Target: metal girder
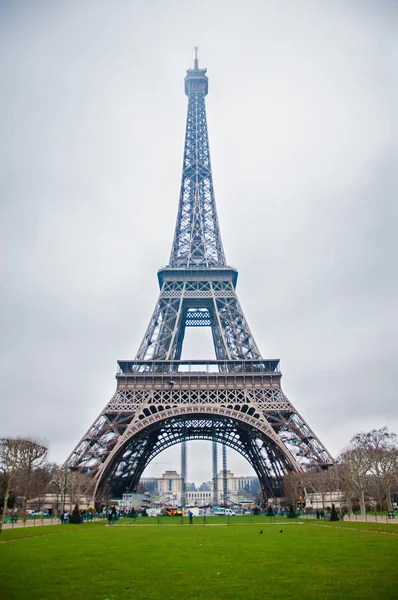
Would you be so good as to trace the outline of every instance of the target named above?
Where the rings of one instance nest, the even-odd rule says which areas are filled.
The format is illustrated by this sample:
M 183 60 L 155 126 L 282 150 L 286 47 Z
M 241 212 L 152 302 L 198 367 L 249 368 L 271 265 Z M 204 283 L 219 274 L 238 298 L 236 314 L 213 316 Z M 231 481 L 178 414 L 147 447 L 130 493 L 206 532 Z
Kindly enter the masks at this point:
M 176 416 L 159 423 L 150 425 L 139 434 L 132 437 L 112 456 L 101 476 L 97 481 L 97 494 L 106 485 L 110 485 L 116 496 L 127 490 L 135 489 L 145 467 L 144 463 L 148 464 L 158 454 L 172 445 L 185 443 L 189 440 L 212 440 L 234 449 L 248 460 L 252 467 L 259 475 L 260 483 L 266 492 L 267 497 L 274 497 L 280 488 L 281 482 L 281 474 L 287 472 L 283 467 L 280 454 L 270 463 L 266 452 L 261 452 L 261 438 L 256 430 L 246 423 L 242 423 L 218 415 Z M 281 463 L 277 469 L 278 460 Z
M 195 58 L 195 67 L 187 71 L 185 90 L 189 98 L 181 189 L 175 231 L 169 264 L 158 271 L 160 293 L 142 342 L 134 361 L 119 361 L 116 393 L 65 462 L 64 467 L 79 469 L 91 474 L 95 480 L 98 494 L 109 479 L 115 494 L 136 489 L 142 472 L 157 454 L 173 444 L 182 443 L 183 481 L 186 475 L 186 441 L 194 439 L 205 439 L 233 448 L 248 460 L 257 474 L 265 497 L 280 495 L 282 476 L 290 471 L 301 471 L 316 465 L 326 466 L 334 460 L 281 390 L 279 360 L 263 359 L 248 325 L 236 293 L 237 270 L 226 263 L 219 227 L 214 195 L 206 117 L 205 100 L 208 90 L 207 69 L 200 69 Z M 186 326 L 211 326 L 217 361 L 180 361 Z M 218 459 L 213 447 L 213 477 Z
M 233 283 L 228 281 L 218 282 L 208 281 L 205 289 L 193 289 L 188 284 L 193 282 L 176 281 L 172 285 L 169 281 L 164 283 L 162 288 L 153 314 L 136 357 L 137 360 L 177 360 L 181 358 L 182 347 L 186 326 L 207 324 L 211 326 L 217 359 L 234 360 L 260 359 L 261 355 L 249 327 L 239 302 Z M 195 315 L 197 319 L 193 319 L 190 315 Z
M 170 265 L 176 267 L 222 266 L 226 264 L 219 226 L 214 195 L 207 126 L 205 99 L 208 88 L 207 84 L 206 69 L 197 69 L 187 71 L 186 82 L 186 92 L 189 98 L 188 104 L 181 190 L 175 232 L 170 259 Z
M 327 465 L 333 462 L 332 458 L 281 390 L 279 371 L 271 370 L 263 372 L 263 361 L 248 362 L 251 369 L 247 371 L 201 372 L 179 371 L 174 361 L 174 372 L 170 373 L 163 365 L 159 369 L 150 361 L 151 369 L 138 372 L 127 370 L 118 374 L 118 389 L 102 413 L 69 457 L 67 465 L 92 474 L 100 488 L 105 478 L 113 481 L 118 490 L 121 478 L 131 490 L 138 484 L 140 474 L 158 452 L 174 443 L 195 439 L 214 439 L 240 452 L 254 468 L 267 497 L 279 489 L 282 476 L 291 471 L 301 471 L 316 465 Z

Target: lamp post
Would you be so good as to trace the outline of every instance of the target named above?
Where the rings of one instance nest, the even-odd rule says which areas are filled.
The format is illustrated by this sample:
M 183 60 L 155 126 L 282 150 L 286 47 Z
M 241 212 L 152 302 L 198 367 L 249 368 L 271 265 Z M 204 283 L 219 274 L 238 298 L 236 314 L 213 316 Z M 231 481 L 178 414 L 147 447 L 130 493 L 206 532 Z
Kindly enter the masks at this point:
M 339 480 L 338 467 L 339 461 L 334 461 L 334 464 L 336 468 L 336 477 L 338 496 L 339 505 L 340 515 L 340 519 L 343 520 L 342 514 L 341 497 L 340 487 Z

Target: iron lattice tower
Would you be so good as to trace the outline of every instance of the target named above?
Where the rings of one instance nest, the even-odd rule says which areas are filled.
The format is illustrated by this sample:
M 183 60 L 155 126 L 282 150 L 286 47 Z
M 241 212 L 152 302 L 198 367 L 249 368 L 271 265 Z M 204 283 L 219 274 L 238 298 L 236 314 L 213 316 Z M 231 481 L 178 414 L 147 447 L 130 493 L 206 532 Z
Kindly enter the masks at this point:
M 135 490 L 145 468 L 157 454 L 172 445 L 194 439 L 211 440 L 234 449 L 246 458 L 257 474 L 265 497 L 281 495 L 281 481 L 284 474 L 331 464 L 334 460 L 283 392 L 278 359 L 263 359 L 251 332 L 237 297 L 236 288 L 238 271 L 226 263 L 217 215 L 211 169 L 205 101 L 208 90 L 207 69 L 200 69 L 196 55 L 193 69 L 188 70 L 185 79 L 185 92 L 188 97 L 188 108 L 181 189 L 175 231 L 169 263 L 158 271 L 160 293 L 153 313 L 135 359 L 118 361 L 117 390 L 110 401 L 65 462 L 64 467 L 90 473 L 95 481 L 96 498 L 100 497 L 105 484 L 111 485 L 114 495 L 120 495 L 127 490 Z M 182 361 L 181 357 L 185 327 L 210 326 L 217 360 Z

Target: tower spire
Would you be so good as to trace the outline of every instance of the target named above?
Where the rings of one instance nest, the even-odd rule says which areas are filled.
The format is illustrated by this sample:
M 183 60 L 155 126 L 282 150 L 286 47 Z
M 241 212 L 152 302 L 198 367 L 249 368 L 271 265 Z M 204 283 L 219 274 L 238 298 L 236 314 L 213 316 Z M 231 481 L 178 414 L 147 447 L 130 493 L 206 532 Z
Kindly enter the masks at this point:
M 177 267 L 207 267 L 226 266 L 226 264 L 217 215 L 212 176 L 206 114 L 205 97 L 208 92 L 208 78 L 206 74 L 207 69 L 199 69 L 197 55 L 198 47 L 195 47 L 194 69 L 188 69 L 185 79 L 185 92 L 188 97 L 188 110 L 186 126 L 182 179 L 177 219 L 173 243 L 170 258 L 170 266 Z

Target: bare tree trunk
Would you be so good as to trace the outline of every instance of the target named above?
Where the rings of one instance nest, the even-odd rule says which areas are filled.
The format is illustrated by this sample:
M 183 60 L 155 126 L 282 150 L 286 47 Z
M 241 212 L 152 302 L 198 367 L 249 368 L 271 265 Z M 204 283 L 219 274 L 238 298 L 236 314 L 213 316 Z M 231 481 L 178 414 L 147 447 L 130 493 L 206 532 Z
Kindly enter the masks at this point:
M 387 509 L 388 511 L 392 511 L 393 509 L 391 498 L 391 487 L 389 483 L 386 483 L 385 486 L 386 501 L 387 505 Z
M 27 517 L 27 504 L 29 493 L 31 474 L 31 466 L 30 464 L 27 473 L 27 478 L 23 499 L 23 519 L 24 523 L 26 523 Z
M 363 489 L 360 490 L 360 495 L 359 500 L 360 504 L 361 516 L 365 516 L 366 515 L 365 498 L 365 494 Z
M 7 506 L 11 488 L 12 477 L 8 477 L 4 500 L 4 504 L 2 516 L 2 524 L 4 524 L 6 519 L 7 511 Z
M 352 500 L 350 495 L 349 497 L 348 494 L 346 497 L 347 509 L 350 516 L 353 514 L 352 504 Z

